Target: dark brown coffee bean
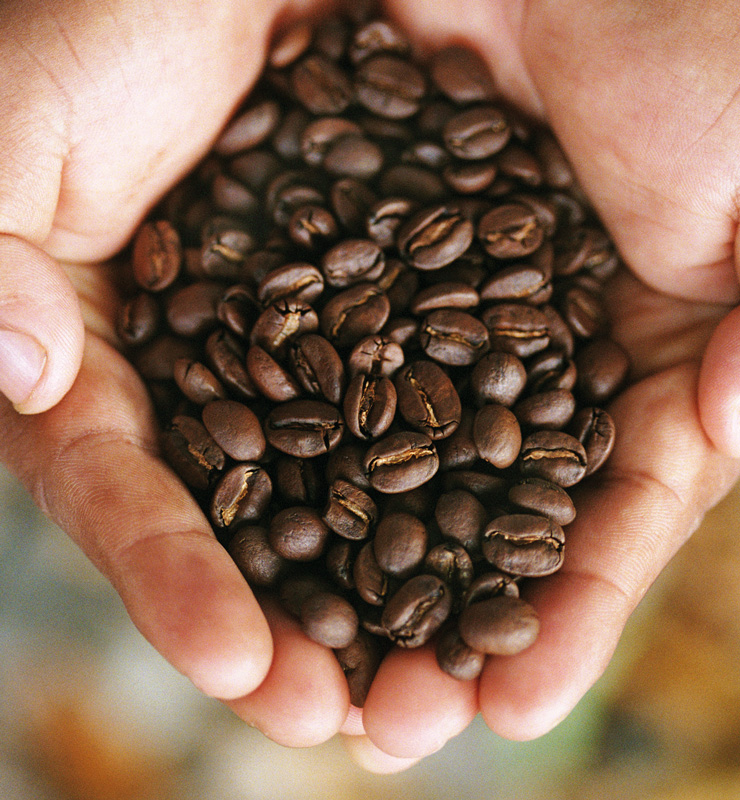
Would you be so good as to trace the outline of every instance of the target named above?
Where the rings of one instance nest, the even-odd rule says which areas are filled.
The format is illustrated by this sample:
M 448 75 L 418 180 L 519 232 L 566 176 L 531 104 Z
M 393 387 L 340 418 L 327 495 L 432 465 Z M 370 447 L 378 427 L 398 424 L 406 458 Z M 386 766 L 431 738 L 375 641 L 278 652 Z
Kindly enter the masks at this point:
M 331 343 L 325 338 L 317 334 L 305 334 L 292 343 L 289 352 L 290 368 L 297 381 L 306 392 L 317 397 L 322 397 L 336 406 L 341 402 L 346 382 L 344 365 L 339 355 Z
M 180 358 L 175 362 L 173 377 L 178 387 L 189 400 L 198 405 L 204 405 L 216 399 L 226 399 L 226 390 L 213 373 L 202 363 L 186 358 Z
M 260 315 L 254 325 L 250 334 L 250 344 L 258 345 L 273 356 L 279 356 L 284 354 L 292 341 L 306 334 L 312 333 L 318 329 L 319 323 L 319 318 L 314 308 L 304 301 L 293 298 L 289 298 L 276 301 L 267 307 Z
M 534 263 L 529 264 L 523 263 L 503 268 L 481 286 L 480 295 L 482 300 L 503 301 L 503 302 L 524 301 L 537 305 L 547 302 L 552 294 L 551 271 L 547 266 Z
M 328 403 L 312 400 L 294 400 L 277 405 L 268 415 L 264 424 L 266 439 L 275 448 L 286 454 L 306 458 L 312 458 L 330 451 L 340 443 L 344 430 L 344 421 L 336 408 Z
M 397 401 L 396 389 L 392 381 L 386 377 L 359 373 L 349 381 L 343 404 L 344 417 L 349 430 L 360 439 L 376 439 L 387 431 L 394 419 Z
M 302 21 L 293 24 L 274 39 L 270 46 L 267 62 L 270 66 L 277 69 L 285 68 L 298 59 L 310 46 L 313 36 L 313 27 L 306 22 Z
M 429 538 L 426 526 L 419 518 L 409 513 L 401 512 L 394 512 L 385 515 L 378 524 L 373 542 L 374 553 L 377 563 L 384 572 L 396 578 L 408 578 L 419 568 L 423 561 L 427 550 Z
M 574 417 L 570 426 L 570 433 L 583 444 L 587 459 L 586 475 L 593 473 L 603 465 L 613 449 L 616 434 L 614 421 L 607 412 L 599 408 L 588 407 L 580 410 Z
M 371 208 L 377 201 L 377 195 L 364 183 L 352 178 L 341 178 L 332 184 L 329 195 L 331 207 L 337 219 L 348 235 L 357 236 L 367 234 L 365 223 Z M 370 233 L 370 238 L 375 239 Z
M 560 568 L 562 564 L 565 538 L 561 527 L 552 520 L 538 515 L 524 514 L 511 514 L 496 518 L 487 525 L 483 534 L 482 550 L 485 557 L 496 568 L 507 573 L 524 577 L 539 577 L 551 574 Z
M 539 619 L 532 606 L 519 598 L 502 596 L 473 604 L 464 609 L 460 616 L 459 627 L 461 637 L 467 645 L 478 651 L 493 655 L 514 655 L 524 650 L 533 644 L 539 632 Z
M 613 246 L 604 232 L 590 227 L 581 226 L 567 228 L 564 233 L 558 236 L 555 242 L 556 251 L 554 265 L 554 270 L 557 275 L 572 275 L 584 271 L 593 272 L 606 267 L 607 275 L 612 264 L 616 259 Z
M 341 139 L 349 135 L 362 135 L 362 128 L 357 123 L 344 117 L 332 116 L 323 116 L 311 122 L 303 129 L 301 137 L 301 153 L 304 161 L 311 166 L 321 166 L 332 146 Z
M 417 517 L 426 523 L 430 522 L 434 495 L 431 483 L 425 483 L 413 489 L 387 496 L 383 498 L 383 509 L 388 514 L 400 512 L 410 514 Z
M 255 294 L 251 288 L 242 284 L 235 284 L 227 289 L 222 295 L 216 309 L 218 319 L 233 333 L 242 338 L 246 338 L 259 312 L 259 307 Z
M 323 167 L 330 175 L 338 177 L 351 177 L 359 179 L 371 179 L 380 171 L 384 163 L 384 155 L 380 147 L 374 142 L 362 135 L 349 135 L 340 138 L 329 148 L 323 163 Z
M 279 104 L 273 100 L 264 100 L 249 107 L 237 114 L 235 118 L 228 123 L 225 129 L 214 145 L 215 152 L 222 156 L 230 156 L 257 146 L 266 140 L 274 131 L 280 119 L 281 113 Z
M 292 242 L 308 251 L 317 252 L 336 241 L 339 236 L 339 226 L 332 213 L 322 206 L 308 204 L 296 208 L 289 219 L 287 227 L 288 234 Z
M 408 309 L 414 314 L 421 315 L 440 309 L 457 309 L 461 310 L 474 309 L 480 304 L 480 298 L 477 291 L 468 282 L 444 281 L 422 289 L 414 296 Z
M 205 236 L 201 251 L 201 269 L 204 277 L 220 280 L 238 280 L 249 256 L 255 249 L 255 240 L 251 234 L 237 227 L 232 222 L 226 221 L 223 226 L 219 225 L 216 229 Z
M 179 234 L 170 222 L 163 220 L 144 223 L 139 229 L 133 243 L 132 266 L 134 277 L 139 286 L 148 291 L 159 292 L 171 285 L 178 276 L 182 262 L 182 247 Z
M 390 314 L 390 304 L 384 292 L 372 283 L 359 283 L 339 293 L 326 303 L 320 315 L 321 328 L 327 338 L 338 347 L 351 347 L 364 337 L 378 333 L 384 326 Z
M 447 541 L 432 547 L 426 555 L 424 561 L 424 571 L 440 578 L 449 589 L 454 598 L 459 598 L 471 583 L 474 573 L 474 567 L 472 559 L 465 547 L 456 541 Z
M 475 495 L 464 490 L 453 490 L 442 494 L 437 501 L 435 509 L 435 519 L 444 538 L 460 543 L 470 554 L 480 553 L 482 530 L 488 518 L 488 513 L 485 507 Z
M 272 483 L 268 474 L 257 462 L 247 462 L 236 465 L 224 473 L 215 487 L 210 508 L 210 519 L 217 528 L 226 528 L 242 522 L 256 522 L 263 516 L 272 497 Z
M 540 477 L 566 488 L 575 484 L 584 477 L 587 467 L 586 451 L 579 440 L 561 431 L 539 431 L 528 435 L 522 444 L 519 463 L 520 470 L 524 476 Z
M 276 268 L 270 271 L 261 282 L 257 290 L 257 298 L 262 306 L 266 307 L 274 303 L 291 298 L 310 304 L 317 300 L 321 295 L 324 289 L 324 278 L 319 268 L 304 262 L 292 262 Z
M 576 285 L 574 285 L 565 292 L 560 302 L 560 309 L 563 317 L 576 336 L 585 339 L 590 339 L 602 335 L 608 327 L 608 320 L 602 303 L 599 297 L 593 292 Z
M 202 421 L 208 431 L 225 453 L 238 461 L 258 461 L 264 454 L 266 444 L 259 419 L 248 406 L 236 401 L 224 399 L 217 399 L 205 405 L 202 412 Z
M 580 349 L 575 358 L 577 375 L 576 388 L 582 402 L 589 405 L 599 405 L 604 403 L 619 391 L 627 379 L 629 368 L 629 357 L 624 349 L 614 340 L 600 338 L 589 343 Z
M 392 641 L 399 646 L 406 648 L 417 648 L 428 641 L 444 622 L 450 613 L 452 601 L 450 593 L 443 581 L 432 575 L 418 575 L 408 580 L 387 602 L 382 615 L 382 623 Z
M 510 142 L 497 156 L 496 161 L 501 174 L 507 177 L 515 179 L 526 186 L 537 187 L 542 183 L 543 179 L 542 171 L 539 162 L 532 153 L 520 145 Z
M 208 332 L 218 324 L 217 307 L 222 295 L 223 287 L 218 282 L 202 281 L 180 288 L 167 298 L 165 305 L 165 311 L 168 324 L 171 330 L 180 336 L 196 338 Z
M 473 225 L 468 219 L 464 218 L 456 208 L 444 205 L 437 205 L 413 214 L 398 230 L 397 243 L 402 257 L 419 270 L 433 270 L 438 269 L 452 262 L 468 248 L 473 240 L 474 230 Z
M 573 416 L 576 406 L 576 402 L 572 393 L 565 389 L 553 389 L 539 392 L 519 401 L 512 410 L 522 426 L 526 428 L 549 429 L 557 430 L 565 427 Z
M 381 248 L 389 248 L 395 244 L 397 234 L 400 227 L 410 215 L 417 210 L 418 204 L 412 199 L 405 197 L 386 197 L 373 203 L 368 210 L 365 219 L 365 228 L 369 237 Z
M 345 648 L 335 649 L 335 654 L 346 677 L 348 684 L 351 704 L 356 707 L 363 707 L 381 660 L 381 651 L 376 639 L 360 628 L 355 639 Z
M 285 114 L 271 137 L 270 142 L 277 155 L 289 162 L 299 159 L 301 155 L 301 142 L 304 129 L 310 122 L 312 118 L 302 107 L 292 109 Z
M 551 347 L 533 356 L 528 362 L 528 387 L 532 393 L 545 392 L 558 389 L 573 390 L 576 384 L 577 374 L 575 363 L 563 352 L 556 347 Z
M 400 158 L 402 162 L 416 165 L 433 169 L 441 169 L 450 162 L 450 155 L 442 145 L 434 141 L 429 141 L 421 140 L 410 143 L 401 154 Z
M 356 444 L 341 444 L 330 452 L 326 468 L 326 479 L 330 484 L 339 478 L 347 481 L 366 492 L 371 489 L 371 485 L 366 475 L 364 467 L 364 458 L 365 450 Z
M 509 500 L 524 511 L 542 515 L 562 526 L 567 525 L 575 519 L 576 511 L 572 500 L 562 487 L 549 481 L 532 477 L 521 479 L 510 487 L 508 494 Z
M 444 672 L 461 681 L 473 680 L 479 676 L 485 663 L 485 654 L 473 649 L 466 644 L 460 635 L 456 622 L 444 625 L 436 640 L 435 653 L 438 665 Z
M 347 360 L 349 371 L 353 377 L 358 374 L 375 375 L 379 376 L 390 377 L 403 365 L 404 359 L 403 347 L 380 334 L 363 338 L 353 348 Z
M 225 464 L 225 454 L 198 419 L 181 415 L 173 418 L 168 429 L 161 436 L 161 445 L 164 457 L 180 478 L 190 487 L 197 490 L 205 490 L 215 481 Z
M 341 113 L 350 104 L 353 94 L 352 86 L 347 76 L 335 63 L 319 54 L 313 54 L 304 57 L 296 63 L 291 72 L 291 85 L 296 97 L 311 113 L 319 115 L 335 115 Z
M 275 480 L 275 488 L 286 505 L 318 505 L 325 492 L 325 484 L 320 471 L 313 460 L 282 455 L 275 460 L 274 476 Z
M 351 590 L 355 588 L 353 572 L 355 559 L 359 548 L 357 543 L 348 539 L 339 538 L 332 542 L 327 549 L 325 562 L 327 572 L 334 583 L 340 588 L 347 590 Z
M 292 568 L 279 583 L 279 600 L 283 608 L 294 617 L 299 618 L 302 605 L 309 596 L 318 592 L 331 591 L 333 587 L 328 580 L 310 571 L 295 571 L 295 564 L 288 564 Z
M 464 606 L 501 596 L 519 597 L 518 577 L 506 574 L 497 570 L 488 570 L 474 579 L 463 594 L 462 602 Z
M 431 438 L 420 433 L 404 432 L 391 435 L 373 444 L 365 454 L 363 464 L 365 472 L 372 487 L 378 491 L 388 494 L 393 494 L 408 491 L 422 485 L 437 472 L 439 465 L 439 458 Z
M 490 187 L 493 183 L 498 173 L 498 168 L 495 162 L 488 160 L 484 161 L 453 162 L 445 167 L 442 174 L 445 182 L 454 192 L 464 195 L 471 195 L 479 193 Z
M 441 470 L 454 470 L 472 468 L 480 458 L 473 437 L 473 425 L 475 414 L 475 409 L 466 406 L 462 409 L 460 425 L 450 436 L 438 441 L 437 446 Z
M 542 311 L 534 307 L 522 304 L 502 303 L 488 307 L 481 315 L 481 320 L 488 329 L 491 348 L 514 354 L 520 358 L 524 358 L 545 349 L 549 343 L 549 329 L 547 319 Z
M 474 367 L 471 376 L 471 389 L 477 404 L 496 403 L 509 407 L 513 405 L 524 389 L 527 378 L 527 372 L 520 359 L 511 353 L 503 352 L 493 352 L 485 355 Z
M 405 34 L 395 25 L 385 20 L 372 20 L 359 28 L 355 33 L 349 45 L 348 52 L 349 57 L 353 64 L 357 65 L 369 57 L 382 53 L 391 53 L 404 56 L 410 49 L 410 43 Z
M 159 304 L 155 296 L 147 292 L 141 292 L 122 305 L 116 316 L 116 333 L 121 341 L 129 347 L 136 347 L 145 344 L 153 339 L 159 331 L 161 322 L 161 312 Z
M 373 606 L 381 606 L 385 603 L 389 589 L 389 578 L 381 569 L 376 560 L 372 541 L 367 541 L 360 550 L 354 563 L 353 576 L 356 589 L 362 600 Z
M 489 349 L 489 339 L 487 327 L 478 319 L 469 313 L 453 308 L 442 308 L 431 312 L 422 322 L 419 334 L 419 341 L 426 355 L 438 362 L 452 366 L 467 366 L 479 360 Z
M 243 525 L 238 528 L 230 540 L 228 546 L 228 551 L 235 563 L 251 586 L 262 587 L 271 587 L 275 586 L 286 570 L 286 561 L 274 551 L 268 542 L 267 529 L 261 526 L 249 525 Z
M 459 45 L 451 45 L 436 52 L 432 57 L 430 68 L 431 75 L 435 85 L 444 95 L 454 102 L 461 105 L 489 100 L 493 97 L 495 89 L 489 67 L 475 51 Z
M 505 115 L 497 107 L 482 105 L 459 112 L 447 121 L 442 132 L 445 146 L 455 157 L 465 160 L 476 160 L 489 158 L 505 146 L 511 135 L 511 130 Z
M 358 101 L 366 108 L 382 117 L 393 119 L 405 119 L 415 114 L 426 91 L 426 81 L 421 71 L 405 59 L 392 55 L 381 54 L 367 59 L 361 63 L 355 74 L 355 90 Z
M 282 403 L 290 400 L 294 400 L 300 396 L 300 387 L 290 374 L 266 351 L 258 345 L 254 345 L 247 350 L 246 367 L 252 384 L 264 397 L 275 402 Z
M 366 539 L 374 528 L 378 515 L 377 507 L 370 495 L 345 480 L 335 478 L 330 487 L 327 505 L 322 518 L 329 528 L 344 538 L 352 540 Z
M 356 611 L 348 601 L 339 595 L 328 592 L 319 592 L 309 595 L 301 606 L 300 617 L 302 630 L 311 640 L 326 647 L 335 648 L 347 647 L 355 638 L 358 632 L 359 624 L 359 619 Z
M 412 352 L 417 342 L 419 324 L 417 320 L 407 317 L 401 317 L 390 320 L 384 327 L 381 332 L 384 337 L 404 348 L 408 348 Z
M 269 182 L 278 172 L 281 168 L 281 162 L 274 153 L 265 149 L 257 149 L 241 154 L 229 160 L 227 169 L 230 175 L 240 182 L 254 194 L 262 193 Z
M 538 218 L 531 208 L 520 203 L 507 203 L 494 208 L 483 216 L 478 223 L 477 235 L 486 252 L 498 259 L 520 258 L 535 252 L 543 242 L 544 232 Z
M 246 354 L 240 343 L 232 336 L 222 329 L 217 329 L 208 338 L 205 345 L 205 352 L 212 370 L 225 386 L 240 399 L 254 399 L 258 397 L 258 391 L 248 373 L 245 362 Z
M 521 431 L 518 420 L 511 410 L 500 404 L 493 403 L 485 405 L 477 411 L 473 425 L 473 438 L 480 457 L 497 468 L 502 469 L 512 465 L 519 455 L 522 440 Z
M 390 197 L 402 196 L 418 204 L 427 205 L 441 202 L 448 194 L 444 182 L 439 174 L 431 169 L 412 164 L 396 164 L 383 170 L 378 180 L 379 187 L 381 194 Z
M 461 417 L 461 404 L 459 396 L 447 374 L 437 365 L 430 361 L 416 361 L 401 369 L 397 374 L 395 381 L 398 399 L 398 410 L 409 425 L 433 439 L 440 439 L 450 435 L 459 425 Z
M 310 508 L 297 506 L 286 508 L 279 511 L 274 515 L 270 523 L 268 538 L 273 549 L 284 558 L 291 561 L 313 561 L 321 556 L 329 536 L 329 530 L 316 511 Z
M 383 252 L 375 242 L 365 239 L 345 239 L 326 252 L 322 259 L 322 268 L 327 284 L 336 288 L 344 288 L 363 281 L 373 281 L 381 275 L 385 267 L 385 257 Z
M 551 305 L 547 304 L 540 308 L 546 320 L 550 338 L 549 347 L 560 351 L 571 358 L 575 349 L 575 340 L 572 332 L 567 324 L 560 314 Z

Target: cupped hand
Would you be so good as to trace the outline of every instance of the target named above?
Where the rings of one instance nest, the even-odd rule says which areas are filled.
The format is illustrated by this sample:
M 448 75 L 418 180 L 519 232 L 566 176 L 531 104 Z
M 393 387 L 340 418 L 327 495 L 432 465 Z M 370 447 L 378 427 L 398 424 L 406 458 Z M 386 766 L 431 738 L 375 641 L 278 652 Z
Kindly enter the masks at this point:
M 0 386 L 8 401 L 2 406 L 2 458 L 30 489 L 40 506 L 74 538 L 119 591 L 136 625 L 175 667 L 279 743 L 298 746 L 319 743 L 342 728 L 355 759 L 376 772 L 398 770 L 441 747 L 480 711 L 492 730 L 517 740 L 543 734 L 567 714 L 606 667 L 628 615 L 676 549 L 740 473 L 732 456 L 740 454 L 740 369 L 735 262 L 737 159 L 732 143 L 740 124 L 734 21 L 719 0 L 700 12 L 683 3 L 442 0 L 438 3 L 391 2 L 387 10 L 426 45 L 465 39 L 490 61 L 503 94 L 552 125 L 632 271 L 618 276 L 609 288 L 615 335 L 634 357 L 633 383 L 610 407 L 620 434 L 612 459 L 591 485 L 578 493 L 579 518 L 569 527 L 566 564 L 556 576 L 539 582 L 528 594 L 541 616 L 542 632 L 534 647 L 515 657 L 489 661 L 479 682 L 460 683 L 439 672 L 430 649 L 391 652 L 380 669 L 362 716 L 350 709 L 345 680 L 331 652 L 309 642 L 289 619 L 270 606 L 260 607 L 193 501 L 157 456 L 155 425 L 140 381 L 114 347 L 115 267 L 99 265 L 120 247 L 149 206 L 206 151 L 260 69 L 270 32 L 279 18 L 305 12 L 312 3 L 195 0 L 174 4 L 123 0 L 102 4 L 8 0 L 0 11 L 3 116 L 0 131 Z

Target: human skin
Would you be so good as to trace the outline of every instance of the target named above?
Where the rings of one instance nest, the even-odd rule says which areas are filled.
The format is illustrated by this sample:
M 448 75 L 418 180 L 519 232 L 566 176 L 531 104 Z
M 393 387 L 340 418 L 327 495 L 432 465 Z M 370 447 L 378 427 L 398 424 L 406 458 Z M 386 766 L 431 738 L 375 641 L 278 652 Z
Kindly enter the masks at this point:
M 632 383 L 609 407 L 620 433 L 612 458 L 589 487 L 577 490 L 578 518 L 568 529 L 567 562 L 557 575 L 537 582 L 528 595 L 541 617 L 541 635 L 530 649 L 514 657 L 489 661 L 479 682 L 460 683 L 439 672 L 429 648 L 390 652 L 379 672 L 362 714 L 350 708 L 346 684 L 332 652 L 308 641 L 281 611 L 257 602 L 188 494 L 157 454 L 155 425 L 142 384 L 115 348 L 116 265 L 109 262 L 150 206 L 205 153 L 261 69 L 269 36 L 276 27 L 317 8 L 316 3 L 258 0 L 108 1 L 7 0 L 0 7 L 0 319 L 1 458 L 28 488 L 40 507 L 74 539 L 119 592 L 135 624 L 173 666 L 275 741 L 291 746 L 312 746 L 344 730 L 351 755 L 368 770 L 397 771 L 439 748 L 480 713 L 493 731 L 515 740 L 539 737 L 565 717 L 607 666 L 627 618 L 666 563 L 740 474 L 740 347 L 736 261 L 740 55 L 735 43 L 740 23 L 724 0 L 632 2 L 624 0 L 427 0 L 394 0 L 385 7 L 423 48 L 464 40 L 489 60 L 502 95 L 552 126 L 629 267 L 608 286 L 614 334 L 633 357 Z

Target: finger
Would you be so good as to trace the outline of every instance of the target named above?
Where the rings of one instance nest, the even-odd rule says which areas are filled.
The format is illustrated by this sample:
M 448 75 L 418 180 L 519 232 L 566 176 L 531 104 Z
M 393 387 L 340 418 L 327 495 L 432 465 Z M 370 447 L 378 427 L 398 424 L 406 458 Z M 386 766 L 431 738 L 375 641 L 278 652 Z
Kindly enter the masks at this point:
M 0 235 L 0 390 L 20 413 L 38 413 L 52 407 L 66 394 L 76 377 L 82 358 L 84 332 L 77 296 L 67 277 L 57 263 L 36 247 L 16 237 Z
M 354 762 L 359 766 L 372 773 L 379 774 L 395 774 L 408 769 L 419 762 L 420 758 L 400 758 L 389 755 L 376 747 L 366 735 L 348 736 L 342 736 L 343 745 Z
M 272 652 L 269 629 L 254 596 L 185 487 L 156 455 L 154 427 L 144 389 L 130 366 L 112 349 L 92 336 L 88 338 L 83 365 L 73 388 L 55 408 L 36 417 L 19 416 L 6 404 L 0 413 L 3 432 L 0 455 L 30 490 L 40 507 L 71 536 L 117 589 L 134 623 L 170 663 L 210 696 L 234 698 L 253 690 L 267 674 Z
M 476 681 L 459 681 L 442 672 L 437 664 L 433 646 L 425 645 L 416 649 L 396 648 L 390 651 L 382 663 L 372 685 L 363 710 L 364 727 L 371 742 L 384 753 L 402 759 L 417 759 L 438 751 L 449 739 L 463 731 L 471 722 L 478 710 Z
M 340 730 L 349 710 L 349 692 L 344 674 L 332 651 L 308 639 L 295 621 L 273 603 L 264 599 L 263 607 L 273 633 L 274 653 L 271 667 L 267 676 L 258 689 L 249 695 L 229 703 L 230 707 L 243 719 L 260 730 L 270 739 L 284 746 L 305 747 L 319 744 L 334 736 Z
M 564 718 L 603 672 L 613 653 L 627 619 L 672 555 L 698 525 L 704 513 L 727 491 L 738 474 L 738 464 L 715 452 L 695 417 L 696 367 L 687 364 L 630 388 L 611 407 L 619 437 L 609 463 L 593 486 L 575 494 L 578 516 L 566 533 L 566 561 L 560 573 L 526 588 L 526 596 L 538 611 L 541 620 L 540 637 L 531 648 L 514 657 L 489 660 L 480 679 L 480 699 L 483 718 L 496 733 L 511 739 L 529 739 L 542 735 Z
M 715 330 L 707 346 L 702 361 L 698 389 L 699 414 L 706 433 L 718 449 L 733 457 L 740 457 L 740 308 L 736 308 L 723 319 Z

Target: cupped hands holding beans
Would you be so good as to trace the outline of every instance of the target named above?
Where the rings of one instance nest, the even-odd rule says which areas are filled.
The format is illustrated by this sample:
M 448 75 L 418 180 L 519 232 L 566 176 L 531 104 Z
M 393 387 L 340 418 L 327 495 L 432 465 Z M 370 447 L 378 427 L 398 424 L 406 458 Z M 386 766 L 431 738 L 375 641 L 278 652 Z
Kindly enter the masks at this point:
M 342 732 L 353 758 L 374 772 L 400 770 L 442 746 L 480 712 L 493 731 L 517 740 L 541 735 L 565 717 L 605 668 L 631 611 L 670 557 L 740 474 L 740 359 L 737 348 L 738 60 L 733 13 L 720 1 L 702 9 L 670 0 L 647 2 L 388 2 L 378 19 L 357 9 L 312 19 L 313 5 L 215 0 L 169 4 L 120 0 L 100 8 L 75 0 L 60 7 L 10 0 L 0 9 L 3 117 L 0 134 L 0 366 L 4 461 L 112 582 L 141 632 L 179 670 L 279 743 L 305 747 Z M 126 258 L 113 258 L 140 228 Z

